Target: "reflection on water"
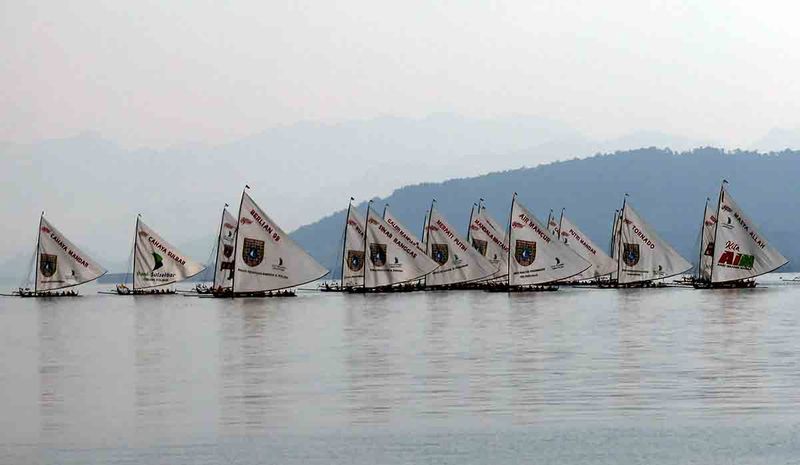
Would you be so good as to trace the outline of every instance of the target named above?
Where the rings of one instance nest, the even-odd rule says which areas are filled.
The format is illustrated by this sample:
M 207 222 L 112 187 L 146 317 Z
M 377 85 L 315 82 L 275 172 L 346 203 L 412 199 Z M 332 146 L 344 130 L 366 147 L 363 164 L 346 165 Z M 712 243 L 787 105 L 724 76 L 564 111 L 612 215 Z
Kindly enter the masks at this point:
M 17 456 L 32 445 L 75 448 L 173 444 L 224 437 L 259 437 L 264 435 L 363 428 L 402 431 L 430 428 L 485 429 L 512 427 L 541 428 L 657 422 L 709 421 L 730 424 L 739 420 L 793 422 L 800 417 L 800 372 L 797 368 L 800 319 L 794 305 L 800 295 L 800 285 L 749 290 L 701 291 L 686 289 L 601 290 L 563 289 L 558 292 L 512 295 L 471 292 L 425 292 L 390 295 L 324 295 L 306 292 L 293 299 L 218 300 L 181 297 L 139 298 L 89 296 L 67 302 L 5 299 L 0 319 L 0 399 L 2 445 Z

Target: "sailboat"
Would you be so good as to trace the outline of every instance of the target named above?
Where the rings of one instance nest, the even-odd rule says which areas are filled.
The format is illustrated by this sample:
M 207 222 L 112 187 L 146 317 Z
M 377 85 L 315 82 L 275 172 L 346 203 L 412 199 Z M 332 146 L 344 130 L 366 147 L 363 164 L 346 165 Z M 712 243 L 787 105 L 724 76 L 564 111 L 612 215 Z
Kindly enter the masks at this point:
M 434 199 L 427 218 L 425 241 L 427 255 L 431 257 L 440 266 L 426 277 L 425 282 L 426 287 L 437 289 L 445 289 L 486 279 L 496 274 L 498 269 L 466 240 L 460 236 L 435 207 Z
M 43 211 L 39 223 L 37 244 L 35 254 L 35 270 L 34 289 L 20 287 L 10 295 L 22 297 L 75 297 L 79 294 L 75 290 L 63 291 L 63 289 L 71 288 L 95 280 L 108 272 L 73 243 L 45 218 Z
M 727 181 L 723 181 L 716 209 L 709 210 L 707 200 L 702 228 L 698 277 L 694 284 L 698 288 L 731 288 L 756 287 L 755 277 L 771 272 L 789 262 L 775 247 L 771 245 L 755 224 L 741 209 L 726 189 Z
M 489 278 L 493 281 L 501 281 L 508 276 L 508 264 L 509 248 L 507 235 L 505 229 L 488 214 L 481 198 L 479 203 L 473 206 L 470 219 L 470 225 L 468 229 L 467 239 L 478 252 L 487 259 L 490 263 L 497 271 Z
M 338 284 L 322 283 L 319 288 L 322 292 L 335 292 L 348 291 L 357 287 L 363 287 L 364 253 L 365 229 L 365 221 L 352 206 L 352 201 L 355 199 L 351 197 L 345 217 L 345 220 L 342 239 L 342 247 L 340 280 Z
M 133 281 L 130 289 L 124 283 L 118 284 L 114 292 L 101 292 L 105 294 L 128 295 L 154 295 L 175 294 L 176 290 L 163 288 L 189 278 L 205 270 L 205 266 L 192 260 L 159 235 L 155 231 L 142 221 L 141 215 L 137 215 L 135 228 L 132 267 Z
M 366 292 L 408 290 L 416 289 L 417 285 L 407 286 L 424 277 L 439 267 L 439 263 L 427 256 L 423 250 L 419 248 L 419 240 L 411 233 L 395 218 L 388 211 L 384 211 L 384 219 L 371 208 L 371 201 L 368 205 L 366 221 L 366 237 L 364 248 L 365 264 L 363 278 L 363 285 L 359 288 L 353 288 L 353 292 Z
M 315 281 L 325 276 L 329 272 L 296 243 L 255 202 L 248 194 L 246 186 L 242 194 L 234 242 L 233 259 L 233 274 L 229 290 L 214 293 L 214 297 L 256 297 L 295 296 L 290 289 Z
M 627 193 L 616 224 L 618 228 L 615 237 L 615 249 L 612 256 L 617 259 L 616 286 L 635 286 L 640 287 L 655 286 L 654 281 L 681 274 L 691 269 L 692 265 L 659 236 L 652 227 L 645 222 L 627 201 Z
M 198 294 L 209 294 L 230 292 L 232 286 L 234 269 L 233 264 L 234 262 L 233 255 L 235 244 L 236 220 L 231 213 L 227 210 L 228 204 L 225 204 L 221 217 L 219 230 L 216 242 L 216 246 L 213 251 L 215 257 L 214 264 L 214 272 L 212 280 L 212 285 L 210 288 L 201 283 L 197 284 L 195 289 Z
M 579 281 L 598 280 L 603 277 L 609 277 L 616 269 L 616 263 L 611 257 L 607 255 L 593 242 L 589 236 L 584 233 L 571 221 L 564 214 L 565 209 L 562 209 L 561 216 L 556 229 L 559 233 L 561 241 L 576 252 L 580 256 L 591 264 L 590 268 L 571 278 L 574 281 Z
M 590 268 L 591 264 L 562 242 L 550 232 L 546 225 L 539 220 L 518 200 L 515 192 L 513 197 L 509 225 L 508 277 L 506 286 L 493 289 L 499 291 L 556 290 L 555 283 L 576 276 Z

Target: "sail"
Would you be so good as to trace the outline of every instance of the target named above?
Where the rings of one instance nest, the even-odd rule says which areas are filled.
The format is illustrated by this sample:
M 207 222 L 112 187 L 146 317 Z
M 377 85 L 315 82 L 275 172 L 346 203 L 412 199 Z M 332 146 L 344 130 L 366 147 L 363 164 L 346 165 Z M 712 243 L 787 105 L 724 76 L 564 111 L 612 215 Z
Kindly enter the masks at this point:
M 584 233 L 573 223 L 568 218 L 562 214 L 560 224 L 561 240 L 579 255 L 591 264 L 590 268 L 571 279 L 584 280 L 592 279 L 611 274 L 612 272 L 616 271 L 616 262 L 606 254 Z
M 252 199 L 247 192 L 243 192 L 239 214 L 235 253 L 234 293 L 245 293 L 277 290 L 301 285 L 322 278 L 328 271 L 291 239 Z
M 474 248 L 470 246 L 467 240 L 461 237 L 439 212 L 434 207 L 430 213 L 427 229 L 427 254 L 438 263 L 439 267 L 426 277 L 426 285 L 431 286 L 451 285 L 485 279 L 497 273 L 497 267 L 492 265 L 483 255 Z
M 392 224 L 383 219 L 370 208 L 368 208 L 366 230 L 366 252 L 364 286 L 370 288 L 388 286 L 418 279 L 434 271 L 439 265 L 416 246 L 419 242 L 404 227 L 392 217 Z
M 620 229 L 621 215 L 620 211 L 615 209 L 615 212 L 612 230 L 611 239 L 611 251 L 610 255 L 614 263 L 618 265 L 618 237 Z M 610 280 L 618 280 L 618 267 L 617 265 L 610 275 Z
M 510 241 L 511 248 L 509 262 L 509 286 L 545 284 L 573 277 L 588 269 L 591 265 L 549 232 L 545 225 L 541 222 L 515 198 L 512 204 Z
M 508 241 L 504 229 L 486 212 L 485 208 L 480 208 L 477 214 L 474 215 L 470 226 L 470 241 L 473 247 L 482 255 L 487 258 L 490 263 L 497 271 L 492 277 L 499 278 L 508 275 L 508 254 L 509 250 Z
M 365 221 L 352 206 L 348 210 L 346 221 L 342 262 L 342 286 L 345 287 L 363 286 L 364 267 Z
M 133 285 L 134 289 L 138 289 L 168 285 L 191 277 L 206 269 L 203 265 L 190 259 L 162 238 L 140 219 L 138 219 L 135 237 L 134 264 L 134 274 Z
M 704 281 L 711 281 L 711 275 L 714 251 L 714 238 L 716 226 L 716 221 L 717 207 L 712 209 L 708 208 L 708 203 L 706 205 L 701 233 L 700 254 L 698 270 L 699 278 Z
M 679 274 L 691 269 L 692 265 L 663 240 L 656 233 L 627 203 L 623 208 L 619 242 L 618 246 L 620 255 L 618 260 L 619 272 L 618 283 L 625 284 L 648 281 L 667 277 Z
M 719 221 L 716 230 L 712 276 L 711 282 L 717 283 L 752 278 L 772 271 L 789 262 L 779 251 L 770 244 L 757 227 L 736 203 L 727 191 L 723 188 L 721 192 L 718 217 Z
M 424 242 L 421 241 L 395 217 L 391 213 L 388 209 L 385 209 L 383 219 L 390 227 L 392 231 L 403 238 L 403 240 L 410 242 L 418 249 L 424 252 Z M 423 229 L 423 236 L 425 235 L 425 231 Z
M 223 209 L 218 242 L 213 288 L 216 289 L 222 288 L 227 289 L 231 288 L 233 282 L 235 237 L 237 220 L 227 209 Z
M 106 273 L 106 270 L 64 236 L 59 230 L 42 216 L 40 223 L 37 255 L 38 265 L 36 272 L 36 278 L 35 289 L 41 291 L 55 290 L 78 285 L 94 280 Z

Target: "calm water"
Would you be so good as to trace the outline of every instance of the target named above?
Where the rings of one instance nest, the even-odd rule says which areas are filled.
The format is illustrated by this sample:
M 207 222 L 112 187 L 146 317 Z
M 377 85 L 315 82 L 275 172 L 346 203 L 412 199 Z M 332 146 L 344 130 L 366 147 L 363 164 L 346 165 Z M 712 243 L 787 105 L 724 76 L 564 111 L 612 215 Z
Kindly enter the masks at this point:
M 566 464 L 737 463 L 800 463 L 800 285 L 782 285 L 774 275 L 767 287 L 741 291 L 561 289 L 557 292 L 513 295 L 472 292 L 436 292 L 362 296 L 304 293 L 293 299 L 227 301 L 176 296 L 128 298 L 94 295 L 95 287 L 82 288 L 83 299 L 0 299 L 0 453 L 1 463 L 158 463 L 171 464 L 342 463 L 562 463 Z

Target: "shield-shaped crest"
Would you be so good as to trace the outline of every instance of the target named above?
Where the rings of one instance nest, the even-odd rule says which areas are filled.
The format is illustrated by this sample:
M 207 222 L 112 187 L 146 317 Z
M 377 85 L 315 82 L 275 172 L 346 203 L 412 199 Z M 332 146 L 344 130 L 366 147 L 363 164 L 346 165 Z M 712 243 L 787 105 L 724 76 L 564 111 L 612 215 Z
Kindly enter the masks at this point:
M 623 261 L 627 266 L 632 267 L 639 263 L 640 257 L 640 251 L 639 244 L 624 243 L 623 254 Z
M 536 242 L 534 241 L 516 240 L 515 245 L 515 259 L 519 265 L 526 267 L 531 265 L 534 261 L 536 256 Z
M 364 263 L 364 252 L 359 250 L 348 250 L 347 259 L 347 265 L 350 270 L 356 272 L 362 270 Z
M 432 257 L 439 265 L 443 265 L 448 262 L 449 256 L 449 250 L 447 244 L 439 244 L 435 243 L 431 245 L 431 251 Z
M 487 241 L 472 238 L 472 244 L 475 249 L 483 256 L 486 256 L 487 248 Z
M 40 271 L 43 276 L 47 278 L 52 277 L 55 273 L 57 269 L 57 255 L 45 254 L 44 253 L 40 255 Z
M 227 245 L 223 244 L 223 254 L 225 258 L 229 258 L 233 255 L 234 247 L 231 245 Z
M 262 261 L 264 257 L 264 252 L 265 242 L 257 239 L 245 238 L 242 254 L 242 259 L 248 266 L 253 267 L 258 266 Z
M 370 243 L 370 259 L 373 265 L 379 267 L 386 265 L 387 253 L 387 244 Z

